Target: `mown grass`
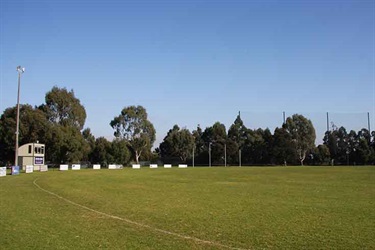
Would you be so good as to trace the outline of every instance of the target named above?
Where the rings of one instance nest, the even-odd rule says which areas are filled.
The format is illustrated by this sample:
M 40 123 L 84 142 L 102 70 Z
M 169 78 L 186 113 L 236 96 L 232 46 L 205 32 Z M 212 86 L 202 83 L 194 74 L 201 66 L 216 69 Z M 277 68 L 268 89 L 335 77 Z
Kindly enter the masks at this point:
M 0 241 L 1 249 L 204 249 L 218 249 L 222 247 L 166 234 L 155 229 L 160 229 L 213 242 L 230 247 L 252 249 L 375 249 L 375 167 L 298 167 L 244 168 L 212 168 L 117 170 L 89 170 L 25 174 L 0 178 L 0 227 L 1 232 Z M 125 221 L 108 217 L 69 203 L 37 188 L 32 182 L 37 178 L 38 185 L 69 200 L 101 212 L 140 223 L 149 227 L 138 226 Z

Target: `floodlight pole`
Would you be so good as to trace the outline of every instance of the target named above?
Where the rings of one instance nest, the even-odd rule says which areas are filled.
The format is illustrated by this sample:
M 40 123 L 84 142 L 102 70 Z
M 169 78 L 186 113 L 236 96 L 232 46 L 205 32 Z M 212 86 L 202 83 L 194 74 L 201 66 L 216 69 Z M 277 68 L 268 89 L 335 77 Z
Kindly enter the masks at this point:
M 19 120 L 20 106 L 19 102 L 20 98 L 20 83 L 21 75 L 24 71 L 25 69 L 20 66 L 17 67 L 18 75 L 18 86 L 17 103 L 17 109 L 16 126 L 16 134 L 15 151 L 15 166 L 18 166 L 18 147 L 19 141 L 18 143 L 19 137 Z

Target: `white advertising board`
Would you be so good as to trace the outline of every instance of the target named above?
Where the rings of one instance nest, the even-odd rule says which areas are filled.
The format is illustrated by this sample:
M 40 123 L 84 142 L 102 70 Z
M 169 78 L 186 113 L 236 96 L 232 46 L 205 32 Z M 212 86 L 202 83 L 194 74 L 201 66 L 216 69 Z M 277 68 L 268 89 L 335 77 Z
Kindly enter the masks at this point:
M 121 165 L 110 164 L 109 166 L 108 164 L 108 169 L 121 169 L 124 167 Z
M 0 167 L 0 177 L 6 176 L 6 167 Z
M 158 168 L 158 165 L 156 164 L 150 164 L 150 168 Z
M 68 169 L 68 165 L 64 164 L 63 164 L 61 165 L 60 166 L 60 171 L 67 171 Z
M 40 171 L 43 172 L 49 171 L 48 170 L 48 166 L 46 165 L 41 165 L 40 167 Z
M 133 164 L 132 167 L 134 169 L 140 169 L 140 164 Z
M 189 167 L 185 164 L 179 164 L 178 167 L 181 168 L 186 168 Z
M 164 168 L 172 168 L 172 165 L 170 164 L 164 164 Z
M 26 165 L 25 172 L 28 173 L 32 173 L 34 169 L 34 166 L 32 165 Z
M 93 167 L 94 170 L 98 170 L 101 169 L 101 165 L 99 164 L 94 164 Z
M 81 169 L 81 165 L 79 164 L 73 164 L 72 166 L 72 170 L 80 170 Z

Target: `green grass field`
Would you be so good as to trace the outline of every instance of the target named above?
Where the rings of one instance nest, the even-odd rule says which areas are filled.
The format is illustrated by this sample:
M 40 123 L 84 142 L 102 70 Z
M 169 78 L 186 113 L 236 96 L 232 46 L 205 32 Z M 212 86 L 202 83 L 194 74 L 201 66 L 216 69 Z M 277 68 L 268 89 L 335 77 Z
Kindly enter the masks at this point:
M 162 169 L 86 170 L 61 172 L 55 171 L 0 177 L 0 249 L 207 249 L 224 249 L 228 248 L 247 249 L 375 249 L 375 167 L 280 167 L 224 168 L 215 168 Z

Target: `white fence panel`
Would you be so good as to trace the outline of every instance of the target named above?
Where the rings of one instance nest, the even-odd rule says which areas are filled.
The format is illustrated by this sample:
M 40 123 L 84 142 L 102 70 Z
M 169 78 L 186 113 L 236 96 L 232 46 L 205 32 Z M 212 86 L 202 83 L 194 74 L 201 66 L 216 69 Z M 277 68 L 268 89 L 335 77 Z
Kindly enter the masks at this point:
M 0 167 L 0 177 L 6 176 L 6 167 Z
M 72 170 L 80 170 L 81 169 L 81 165 L 79 164 L 73 164 L 72 166 Z
M 140 164 L 133 164 L 132 167 L 134 169 L 140 169 Z
M 122 165 L 110 164 L 109 166 L 108 164 L 108 169 L 121 169 L 124 167 Z
M 34 169 L 34 166 L 32 165 L 26 165 L 25 172 L 28 173 L 33 173 Z
M 67 164 L 63 164 L 61 165 L 60 166 L 60 171 L 67 171 L 68 169 L 68 165 Z

